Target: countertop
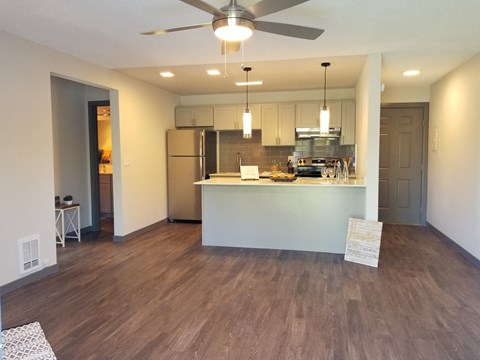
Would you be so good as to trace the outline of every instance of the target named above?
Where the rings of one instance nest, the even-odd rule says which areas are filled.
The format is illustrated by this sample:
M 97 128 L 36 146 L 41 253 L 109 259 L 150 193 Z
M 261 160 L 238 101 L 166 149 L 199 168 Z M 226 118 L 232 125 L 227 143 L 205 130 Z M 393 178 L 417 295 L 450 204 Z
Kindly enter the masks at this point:
M 364 179 L 351 179 L 346 183 L 334 183 L 318 178 L 298 178 L 294 181 L 290 182 L 284 181 L 274 181 L 269 179 L 249 180 L 241 180 L 240 177 L 214 177 L 207 180 L 198 181 L 193 184 L 198 185 L 214 185 L 237 186 L 306 186 L 339 187 L 365 187 Z
M 222 172 L 218 173 L 213 173 L 208 175 L 212 178 L 221 177 L 225 178 L 226 177 L 236 177 L 240 178 L 241 174 L 240 172 Z M 271 176 L 271 172 L 263 172 L 259 174 L 260 179 L 261 178 L 268 178 Z

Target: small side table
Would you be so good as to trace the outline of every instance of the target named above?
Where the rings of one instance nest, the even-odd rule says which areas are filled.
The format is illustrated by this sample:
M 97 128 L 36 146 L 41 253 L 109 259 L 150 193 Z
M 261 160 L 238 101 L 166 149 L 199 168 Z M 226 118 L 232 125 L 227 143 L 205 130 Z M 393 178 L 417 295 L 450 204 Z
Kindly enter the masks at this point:
M 61 204 L 55 206 L 55 224 L 56 240 L 56 244 L 60 244 L 65 248 L 65 238 L 71 238 L 78 239 L 79 243 L 81 241 L 80 222 L 80 204 L 65 205 L 67 204 Z M 65 228 L 65 218 L 67 219 L 67 223 Z M 66 235 L 70 233 L 73 232 L 73 235 Z

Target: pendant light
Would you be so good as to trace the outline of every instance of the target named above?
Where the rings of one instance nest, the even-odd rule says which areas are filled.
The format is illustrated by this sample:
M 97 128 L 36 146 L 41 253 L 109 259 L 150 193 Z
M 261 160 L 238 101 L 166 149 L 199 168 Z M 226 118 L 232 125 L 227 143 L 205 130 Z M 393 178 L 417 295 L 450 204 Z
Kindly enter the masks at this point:
M 330 112 L 326 104 L 326 71 L 330 64 L 329 62 L 328 62 L 321 63 L 321 66 L 324 67 L 324 102 L 322 108 L 320 112 L 320 136 L 328 136 L 329 132 L 329 126 Z
M 246 73 L 246 106 L 243 115 L 243 138 L 248 139 L 252 138 L 252 117 L 248 104 L 248 72 L 252 70 L 251 67 L 243 67 L 243 69 Z

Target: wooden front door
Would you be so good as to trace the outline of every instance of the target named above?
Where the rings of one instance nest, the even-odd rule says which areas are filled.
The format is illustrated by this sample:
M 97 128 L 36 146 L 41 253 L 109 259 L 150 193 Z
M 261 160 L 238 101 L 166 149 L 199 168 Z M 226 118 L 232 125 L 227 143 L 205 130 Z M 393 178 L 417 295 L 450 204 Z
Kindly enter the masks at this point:
M 380 131 L 379 192 L 379 221 L 390 223 L 413 224 L 425 224 L 425 186 L 423 169 L 425 154 L 426 110 L 421 104 L 420 107 L 401 107 L 397 108 L 391 107 L 381 109 Z

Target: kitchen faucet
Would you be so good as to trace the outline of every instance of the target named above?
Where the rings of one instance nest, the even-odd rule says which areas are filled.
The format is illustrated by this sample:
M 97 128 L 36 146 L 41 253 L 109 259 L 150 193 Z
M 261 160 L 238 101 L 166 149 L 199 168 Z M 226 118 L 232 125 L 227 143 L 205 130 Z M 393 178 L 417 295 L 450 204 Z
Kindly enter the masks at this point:
M 240 169 L 242 165 L 242 161 L 241 154 L 240 152 L 237 152 L 236 156 L 237 154 L 237 156 L 236 160 L 238 165 L 239 165 L 239 169 Z

